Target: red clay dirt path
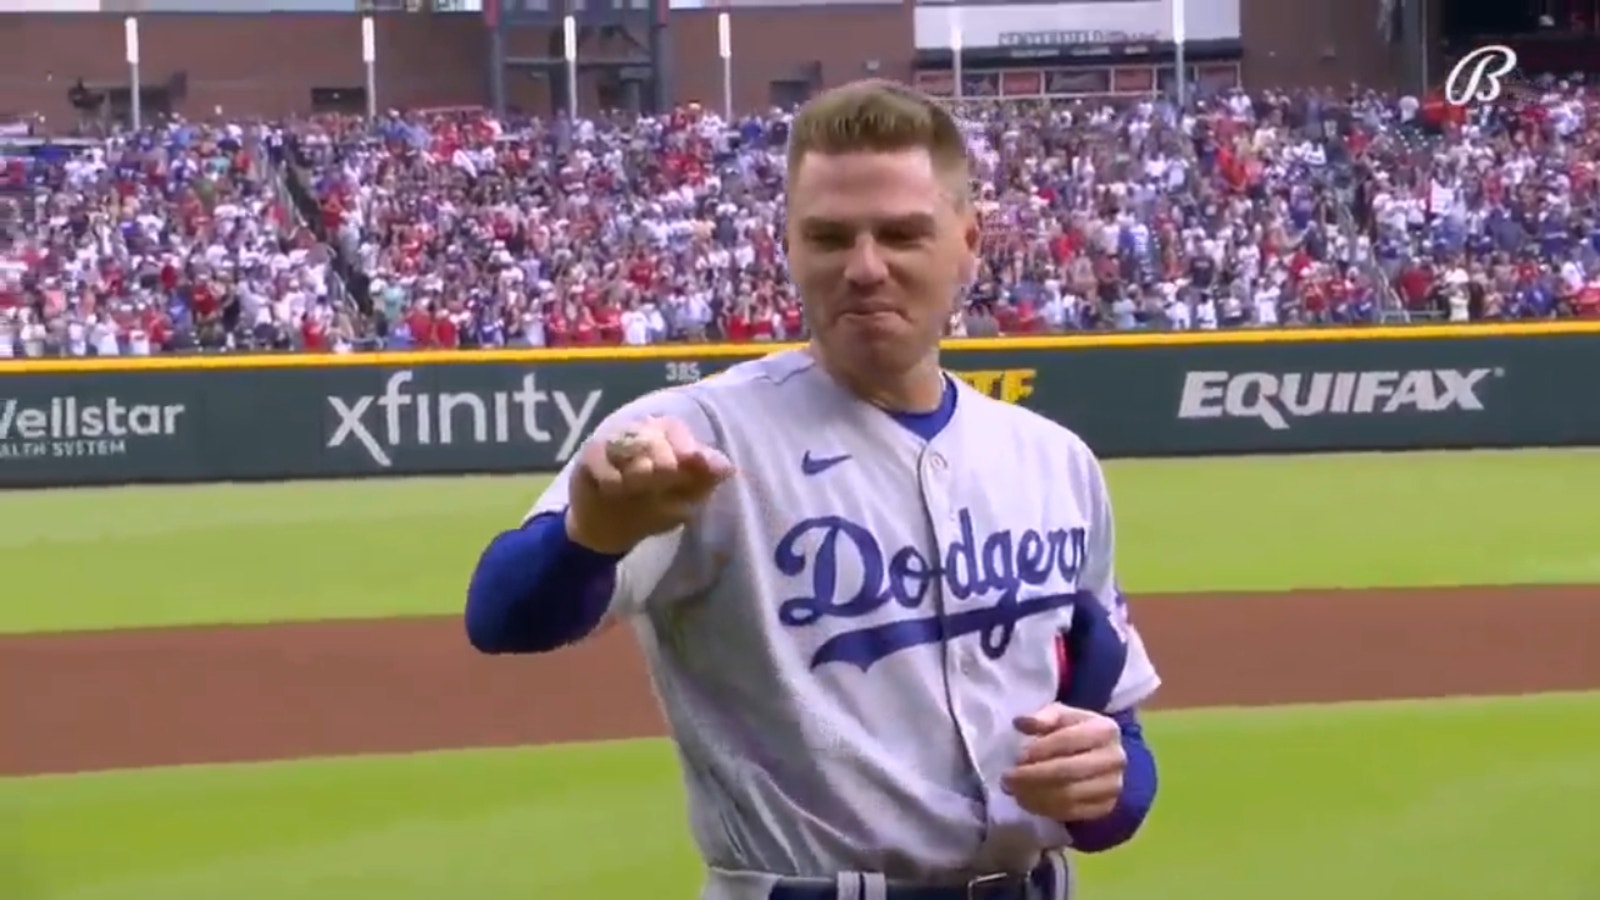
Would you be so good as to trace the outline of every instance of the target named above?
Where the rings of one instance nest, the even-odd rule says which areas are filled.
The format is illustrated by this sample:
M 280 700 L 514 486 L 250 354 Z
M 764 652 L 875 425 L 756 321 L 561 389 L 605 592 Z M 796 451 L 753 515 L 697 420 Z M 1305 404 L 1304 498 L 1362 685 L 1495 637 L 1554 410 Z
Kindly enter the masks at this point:
M 539 743 L 657 735 L 662 727 L 637 654 L 622 628 L 578 648 L 541 658 L 485 658 L 470 651 L 456 618 L 153 630 L 0 638 L 0 775 Z M 1247 705 L 1600 688 L 1600 587 L 1292 593 L 1168 598 L 1135 606 L 1135 618 L 1166 680 L 1157 706 Z

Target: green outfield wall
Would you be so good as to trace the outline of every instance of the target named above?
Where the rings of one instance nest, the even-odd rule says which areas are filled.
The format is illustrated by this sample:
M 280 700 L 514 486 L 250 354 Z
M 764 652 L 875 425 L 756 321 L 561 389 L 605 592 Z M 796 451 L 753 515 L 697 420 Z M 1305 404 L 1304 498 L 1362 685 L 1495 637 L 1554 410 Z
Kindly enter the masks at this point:
M 559 467 L 608 413 L 651 390 L 708 377 L 772 347 L 675 346 L 599 351 L 520 351 L 16 362 L 0 364 L 0 486 L 538 471 Z M 1600 444 L 1600 323 L 1510 327 L 1440 326 L 1323 331 L 1034 338 L 949 343 L 945 365 L 990 395 L 1022 405 L 1072 427 L 1105 457 Z

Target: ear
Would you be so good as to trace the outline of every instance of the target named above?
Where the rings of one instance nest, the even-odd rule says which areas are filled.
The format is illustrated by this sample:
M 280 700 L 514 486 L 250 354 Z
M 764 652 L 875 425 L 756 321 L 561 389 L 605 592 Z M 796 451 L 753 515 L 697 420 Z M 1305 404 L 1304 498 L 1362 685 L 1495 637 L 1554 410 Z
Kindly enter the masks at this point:
M 963 231 L 962 238 L 965 251 L 961 264 L 960 273 L 964 287 L 970 286 L 976 276 L 982 234 L 976 211 L 969 205 L 964 214 Z

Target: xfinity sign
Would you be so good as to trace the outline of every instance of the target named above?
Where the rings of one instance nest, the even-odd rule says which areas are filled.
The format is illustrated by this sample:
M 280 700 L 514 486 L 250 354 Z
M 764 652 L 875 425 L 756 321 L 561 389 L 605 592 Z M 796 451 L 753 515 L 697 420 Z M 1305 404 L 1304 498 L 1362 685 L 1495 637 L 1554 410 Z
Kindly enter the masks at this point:
M 1186 373 L 1178 414 L 1180 420 L 1215 419 L 1257 419 L 1275 432 L 1292 429 L 1297 419 L 1331 415 L 1380 415 L 1406 412 L 1430 414 L 1449 411 L 1474 412 L 1485 410 L 1480 391 L 1487 380 L 1504 376 L 1503 368 L 1477 368 L 1473 369 L 1439 369 L 1289 373 L 1261 372 L 1193 371 Z
M 511 389 L 490 391 L 424 392 L 412 390 L 417 375 L 410 369 L 390 373 L 381 392 L 353 397 L 326 397 L 334 422 L 325 444 L 329 450 L 356 446 L 381 468 L 393 467 L 396 450 L 441 446 L 507 445 L 517 443 L 556 444 L 555 461 L 564 463 L 575 451 L 596 420 L 603 393 L 599 388 L 580 394 L 540 388 L 536 374 L 527 372 Z

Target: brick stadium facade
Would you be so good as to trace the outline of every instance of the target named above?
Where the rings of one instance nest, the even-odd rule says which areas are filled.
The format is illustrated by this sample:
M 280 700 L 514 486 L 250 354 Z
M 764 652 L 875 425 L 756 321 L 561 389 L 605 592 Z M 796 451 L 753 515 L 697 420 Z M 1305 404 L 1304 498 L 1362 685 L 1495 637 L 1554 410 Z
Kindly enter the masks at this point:
M 145 14 L 140 18 L 144 85 L 171 88 L 172 111 L 188 115 L 277 116 L 311 111 L 313 89 L 359 90 L 366 79 L 360 57 L 360 26 L 356 14 L 283 12 L 266 14 Z M 731 8 L 735 53 L 735 106 L 748 111 L 771 103 L 772 84 L 805 71 L 818 87 L 871 74 L 909 80 L 913 67 L 912 5 L 834 5 Z M 1394 86 L 1403 73 L 1397 49 L 1380 41 L 1375 27 L 1379 0 L 1239 0 L 1244 82 L 1250 86 L 1343 86 L 1355 80 L 1376 86 Z M 0 16 L 0 114 L 42 113 L 55 122 L 74 117 L 65 93 L 80 78 L 95 90 L 127 85 L 121 13 L 12 13 Z M 398 12 L 376 14 L 378 103 L 385 108 L 488 104 L 490 29 L 481 13 Z M 677 101 L 721 102 L 721 70 L 717 54 L 716 9 L 671 10 L 666 36 L 672 62 L 671 93 Z M 552 105 L 549 86 L 530 78 L 507 78 L 507 101 L 514 107 L 539 111 Z M 550 46 L 549 28 L 519 24 L 507 37 L 507 56 L 545 56 Z M 593 109 L 600 97 L 594 76 L 581 77 L 580 102 Z

